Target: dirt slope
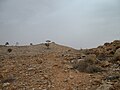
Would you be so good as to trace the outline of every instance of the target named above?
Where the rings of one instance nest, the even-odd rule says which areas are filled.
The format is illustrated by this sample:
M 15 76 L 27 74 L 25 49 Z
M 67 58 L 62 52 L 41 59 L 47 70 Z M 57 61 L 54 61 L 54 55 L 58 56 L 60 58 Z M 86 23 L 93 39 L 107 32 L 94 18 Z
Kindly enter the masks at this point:
M 76 59 L 80 58 L 82 54 L 81 51 L 68 47 L 59 45 L 54 43 L 51 43 L 50 45 L 50 49 L 47 49 L 45 45 L 44 44 L 29 46 L 0 46 L 0 90 L 97 90 L 97 89 L 101 84 L 104 76 L 105 76 L 104 72 L 92 73 L 93 74 L 90 73 L 80 72 L 74 69 L 70 63 L 70 61 Z M 11 51 L 9 54 L 8 49 L 12 49 L 12 53 Z

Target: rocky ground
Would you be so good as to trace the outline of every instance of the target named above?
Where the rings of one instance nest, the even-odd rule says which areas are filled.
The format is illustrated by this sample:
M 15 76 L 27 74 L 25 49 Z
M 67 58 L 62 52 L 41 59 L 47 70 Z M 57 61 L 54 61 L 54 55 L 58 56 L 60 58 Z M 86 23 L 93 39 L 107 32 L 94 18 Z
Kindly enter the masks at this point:
M 96 48 L 90 49 L 84 49 L 78 50 L 68 47 L 60 45 L 54 43 L 50 43 L 50 47 L 48 49 L 44 44 L 25 46 L 0 46 L 0 90 L 120 90 L 120 40 L 116 40 L 110 43 L 106 43 L 103 45 Z

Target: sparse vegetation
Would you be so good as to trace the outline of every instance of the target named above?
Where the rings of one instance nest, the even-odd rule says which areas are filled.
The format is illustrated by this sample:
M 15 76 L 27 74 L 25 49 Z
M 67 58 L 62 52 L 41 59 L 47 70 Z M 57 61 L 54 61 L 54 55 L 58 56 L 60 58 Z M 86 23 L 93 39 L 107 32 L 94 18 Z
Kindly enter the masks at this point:
M 79 63 L 75 63 L 73 64 L 73 68 L 79 70 L 77 71 L 83 72 L 92 73 L 101 72 L 102 70 L 100 67 L 96 66 L 93 64 L 91 66 L 91 62 L 81 61 Z
M 11 51 L 12 53 L 12 49 L 9 48 L 7 51 L 10 53 Z
M 7 42 L 6 41 L 5 46 L 9 45 L 9 42 Z
M 107 42 L 108 43 L 103 44 L 106 46 L 109 46 L 111 44 Z
M 94 54 L 90 54 L 85 57 L 85 62 L 91 64 L 95 64 L 96 62 L 96 55 Z
M 57 90 L 62 90 L 62 89 L 66 90 L 70 90 L 77 89 L 73 87 L 78 85 L 77 90 L 83 90 L 87 89 L 94 90 L 101 90 L 100 87 L 104 87 L 104 82 L 105 84 L 109 82 L 110 86 L 114 86 L 112 87 L 113 89 L 111 90 L 119 90 L 120 76 L 120 54 L 119 49 L 120 42 L 113 42 L 109 44 L 105 44 L 99 48 L 86 49 L 78 50 L 64 46 L 52 43 L 50 41 L 46 41 L 46 43 L 45 44 L 41 44 L 30 46 L 21 46 L 17 47 L 15 46 L 0 47 L 0 62 L 1 60 L 0 67 L 1 71 L 0 72 L 0 89 L 9 90 L 23 90 L 26 84 L 27 87 L 24 89 L 29 90 L 37 89 L 44 90 L 42 89 Z M 46 48 L 49 49 L 49 50 L 44 49 Z M 103 90 L 107 90 L 109 89 L 105 89 Z
M 101 72 L 103 70 L 99 67 L 94 65 L 88 65 L 87 69 L 86 67 L 86 72 L 90 73 L 94 73 Z
M 86 68 L 88 67 L 88 63 L 85 62 L 85 61 L 81 61 L 77 63 L 74 63 L 73 65 L 73 69 L 76 69 L 81 72 L 86 72 Z
M 49 48 L 49 43 L 45 43 L 45 45 L 47 48 L 48 50 Z
M 33 43 L 30 43 L 30 45 L 33 45 Z
M 51 41 L 50 40 L 46 40 L 45 46 L 46 46 L 48 50 L 50 47 L 50 43 Z

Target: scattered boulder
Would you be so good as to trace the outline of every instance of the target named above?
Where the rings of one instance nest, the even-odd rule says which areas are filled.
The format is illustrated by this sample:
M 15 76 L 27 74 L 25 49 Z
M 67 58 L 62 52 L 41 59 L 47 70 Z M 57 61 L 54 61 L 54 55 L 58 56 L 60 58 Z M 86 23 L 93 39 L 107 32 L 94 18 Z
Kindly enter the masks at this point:
M 101 61 L 100 64 L 101 67 L 107 67 L 111 65 L 112 64 L 108 61 Z
M 6 87 L 10 85 L 10 83 L 6 82 L 8 83 L 3 83 L 2 87 Z
M 115 60 L 119 61 L 118 60 L 120 61 L 120 48 L 118 49 L 117 49 L 114 55 Z
M 120 77 L 119 75 L 111 75 L 113 76 L 108 76 L 104 79 L 108 81 L 116 80 L 117 78 L 117 81 Z

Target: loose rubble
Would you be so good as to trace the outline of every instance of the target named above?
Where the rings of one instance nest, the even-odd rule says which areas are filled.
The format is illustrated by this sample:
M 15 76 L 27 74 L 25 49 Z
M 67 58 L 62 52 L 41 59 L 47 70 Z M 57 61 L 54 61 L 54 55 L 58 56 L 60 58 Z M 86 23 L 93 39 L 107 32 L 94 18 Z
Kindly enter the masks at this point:
M 120 40 L 116 40 L 110 43 L 106 43 L 103 45 L 96 48 L 89 49 L 85 49 L 77 50 L 69 47 L 63 46 L 53 43 L 49 43 L 49 49 L 43 44 L 34 45 L 26 46 L 6 46 L 0 45 L 0 90 L 120 90 Z

